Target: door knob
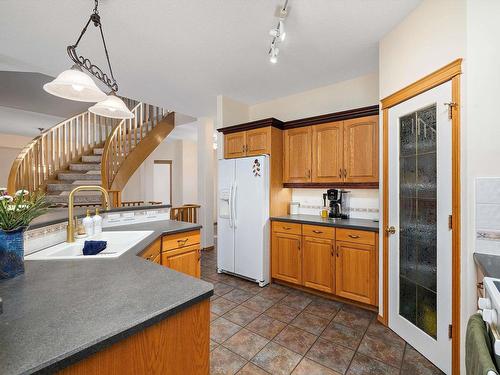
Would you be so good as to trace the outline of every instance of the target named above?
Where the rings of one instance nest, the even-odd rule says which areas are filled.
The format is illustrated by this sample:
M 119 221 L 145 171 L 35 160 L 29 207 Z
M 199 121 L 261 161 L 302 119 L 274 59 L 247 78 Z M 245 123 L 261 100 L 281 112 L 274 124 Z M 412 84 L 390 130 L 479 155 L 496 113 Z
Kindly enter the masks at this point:
M 393 226 L 389 226 L 391 227 L 387 227 L 385 230 L 386 233 L 389 234 L 395 234 L 396 232 L 396 228 Z

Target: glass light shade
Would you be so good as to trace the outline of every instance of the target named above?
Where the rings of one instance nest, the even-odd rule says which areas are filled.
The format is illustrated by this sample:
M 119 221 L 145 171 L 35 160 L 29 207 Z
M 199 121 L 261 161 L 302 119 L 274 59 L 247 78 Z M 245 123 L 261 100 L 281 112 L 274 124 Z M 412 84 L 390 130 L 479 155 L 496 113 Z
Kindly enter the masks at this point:
M 129 110 L 124 102 L 113 93 L 110 93 L 106 99 L 97 103 L 89 108 L 90 112 L 101 116 L 119 119 L 127 119 L 134 118 L 134 114 Z
M 71 100 L 85 102 L 98 102 L 106 99 L 106 94 L 99 89 L 91 77 L 85 73 L 76 64 L 70 69 L 62 72 L 52 81 L 44 85 L 43 89 L 47 92 L 55 96 Z

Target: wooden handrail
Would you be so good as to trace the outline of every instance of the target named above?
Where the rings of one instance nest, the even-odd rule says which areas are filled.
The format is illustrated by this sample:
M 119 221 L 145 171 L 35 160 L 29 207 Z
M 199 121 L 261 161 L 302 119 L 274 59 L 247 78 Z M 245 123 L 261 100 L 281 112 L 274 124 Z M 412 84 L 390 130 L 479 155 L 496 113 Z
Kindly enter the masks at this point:
M 156 134 L 158 126 L 163 121 L 168 118 L 168 115 L 172 115 L 170 123 L 173 129 L 173 113 L 168 112 L 162 108 L 143 103 L 139 103 L 131 110 L 134 114 L 135 118 L 122 120 L 113 130 L 107 139 L 104 145 L 101 167 L 101 177 L 103 187 L 109 190 L 118 191 L 122 190 L 126 181 L 131 176 L 122 177 L 119 173 L 121 167 L 127 164 L 126 169 L 136 170 L 130 166 L 138 167 L 149 154 L 168 133 Z M 134 159 L 138 163 L 131 163 L 129 157 L 133 151 L 141 149 L 141 146 L 145 148 Z M 147 138 L 159 138 L 152 142 L 141 142 L 145 138 L 152 133 L 153 137 Z M 144 147 L 144 143 L 151 143 L 152 149 Z
M 194 204 L 188 204 L 178 207 L 172 207 L 170 210 L 170 219 L 172 220 L 188 222 L 193 223 L 197 223 L 197 210 L 202 206 Z
M 57 172 L 68 168 L 69 164 L 78 160 L 93 148 L 102 146 L 112 130 L 116 120 L 96 115 L 86 111 L 68 119 L 44 131 L 24 147 L 13 163 L 9 175 L 7 188 L 10 194 L 20 189 L 26 189 L 30 191 L 43 190 L 48 180 L 54 177 Z

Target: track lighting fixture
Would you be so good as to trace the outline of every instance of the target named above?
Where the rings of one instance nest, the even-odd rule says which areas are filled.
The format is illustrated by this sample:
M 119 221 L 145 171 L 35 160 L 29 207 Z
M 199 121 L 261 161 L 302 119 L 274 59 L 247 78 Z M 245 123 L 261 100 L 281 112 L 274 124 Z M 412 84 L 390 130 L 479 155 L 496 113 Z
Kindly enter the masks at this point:
M 44 85 L 43 89 L 50 94 L 67 99 L 71 100 L 87 102 L 100 102 L 88 109 L 93 113 L 108 117 L 123 119 L 128 118 L 133 118 L 134 114 L 128 109 L 126 105 L 116 94 L 118 90 L 118 85 L 114 77 L 102 28 L 101 20 L 98 10 L 98 0 L 94 0 L 95 4 L 93 11 L 78 38 L 75 44 L 67 47 L 67 53 L 74 64 L 72 68 L 61 73 L 52 81 Z M 84 56 L 78 55 L 76 49 L 91 22 L 99 29 L 109 70 L 110 76 Z M 90 76 L 84 73 L 84 70 L 105 84 L 112 92 L 108 95 L 100 90 Z
M 270 62 L 274 64 L 277 63 L 278 59 L 279 50 L 278 46 L 278 42 L 282 42 L 285 40 L 286 34 L 285 30 L 284 21 L 288 14 L 288 0 L 285 0 L 283 7 L 279 9 L 278 16 L 279 21 L 276 27 L 270 30 L 269 34 L 272 38 L 269 54 Z

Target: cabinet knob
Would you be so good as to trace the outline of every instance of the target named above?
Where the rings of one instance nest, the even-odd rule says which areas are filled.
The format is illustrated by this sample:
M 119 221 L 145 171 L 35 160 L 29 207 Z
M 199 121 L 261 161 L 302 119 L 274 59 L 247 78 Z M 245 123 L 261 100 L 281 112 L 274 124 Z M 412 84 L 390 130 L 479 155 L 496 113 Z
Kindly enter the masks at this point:
M 286 230 L 290 230 L 293 228 L 289 227 L 282 227 L 282 229 Z
M 177 240 L 178 243 L 184 245 L 188 240 L 188 238 L 187 238 L 183 240 L 181 239 Z
M 342 168 L 340 168 L 339 171 L 339 178 L 342 178 Z
M 361 237 L 358 235 L 349 234 L 348 236 L 351 238 L 356 239 Z
M 313 233 L 320 234 L 324 232 L 317 230 L 313 230 Z

